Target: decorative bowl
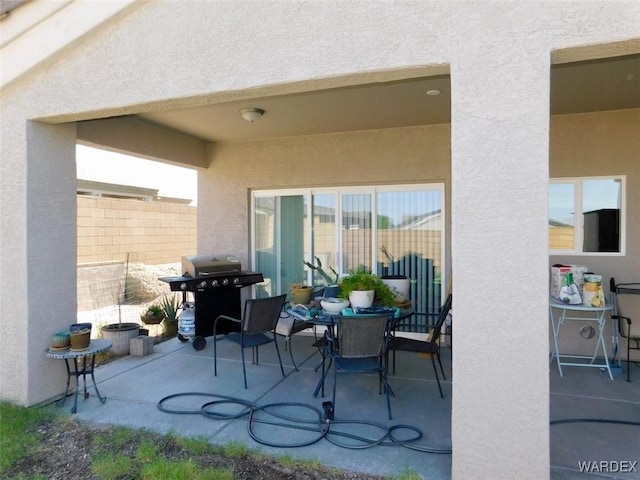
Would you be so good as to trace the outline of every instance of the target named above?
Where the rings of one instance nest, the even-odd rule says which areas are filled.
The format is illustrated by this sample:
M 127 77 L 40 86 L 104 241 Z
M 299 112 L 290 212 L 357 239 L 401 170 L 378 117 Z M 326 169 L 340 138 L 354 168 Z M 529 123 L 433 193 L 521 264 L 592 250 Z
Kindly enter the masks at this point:
M 339 314 L 342 310 L 344 308 L 348 307 L 350 303 L 347 299 L 344 299 L 331 297 L 329 298 L 325 298 L 320 302 L 323 310 L 330 314 Z

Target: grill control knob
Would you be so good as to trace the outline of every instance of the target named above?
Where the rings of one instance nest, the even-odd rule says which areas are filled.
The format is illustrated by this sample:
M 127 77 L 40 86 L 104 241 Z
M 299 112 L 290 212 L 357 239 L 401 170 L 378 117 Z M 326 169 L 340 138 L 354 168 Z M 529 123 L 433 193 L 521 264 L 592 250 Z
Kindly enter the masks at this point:
M 229 280 L 228 278 L 224 278 L 222 281 L 223 286 L 224 285 L 228 285 L 229 284 Z
M 203 281 L 199 283 L 199 287 L 201 288 L 205 288 L 206 286 L 206 281 Z
M 211 282 L 211 286 L 214 287 L 218 286 L 219 283 L 218 280 L 212 280 Z
M 236 284 L 240 283 L 239 277 L 238 279 L 237 277 L 233 279 L 233 283 Z

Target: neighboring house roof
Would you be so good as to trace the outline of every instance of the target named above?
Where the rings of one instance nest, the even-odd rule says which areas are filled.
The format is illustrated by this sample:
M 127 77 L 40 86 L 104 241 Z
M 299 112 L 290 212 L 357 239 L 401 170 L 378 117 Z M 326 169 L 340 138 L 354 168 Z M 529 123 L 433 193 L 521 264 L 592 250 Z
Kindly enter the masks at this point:
M 133 186 L 115 184 L 93 181 L 77 179 L 77 193 L 83 195 L 99 196 L 137 199 L 151 201 L 156 199 L 158 190 Z
M 442 213 L 440 209 L 428 213 L 424 214 L 407 217 L 398 227 L 399 229 L 406 230 L 427 230 L 442 231 Z
M 573 227 L 573 225 L 568 224 L 564 222 L 558 221 L 560 220 L 549 219 L 549 223 L 548 221 L 549 226 L 554 227 L 558 227 L 562 228 L 567 227 Z
M 77 179 L 77 194 L 82 195 L 105 197 L 127 199 L 134 199 L 146 201 L 151 201 L 173 203 L 187 204 L 191 203 L 192 199 L 188 199 L 171 197 L 162 197 L 158 195 L 158 190 L 134 186 L 109 183 Z

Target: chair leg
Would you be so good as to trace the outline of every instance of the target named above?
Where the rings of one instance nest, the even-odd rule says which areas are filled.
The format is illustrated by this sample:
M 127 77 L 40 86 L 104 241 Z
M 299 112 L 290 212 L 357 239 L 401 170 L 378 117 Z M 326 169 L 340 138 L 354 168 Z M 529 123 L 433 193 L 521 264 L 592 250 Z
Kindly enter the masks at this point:
M 321 363 L 318 365 L 322 367 L 322 371 L 321 378 L 313 394 L 314 399 L 318 394 L 321 389 L 321 395 L 324 399 L 324 384 L 326 377 L 328 373 L 328 368 L 332 367 L 330 362 L 328 367 L 326 366 L 325 359 L 325 355 L 323 352 Z
M 244 385 L 245 389 L 249 388 L 247 386 L 246 372 L 245 361 L 244 349 L 241 344 L 240 349 L 241 347 L 241 354 L 243 370 L 244 381 Z
M 388 414 L 389 420 L 392 420 L 391 405 L 390 403 L 391 387 L 389 386 L 388 379 L 386 372 L 382 371 L 381 374 L 383 381 L 386 393 L 386 398 Z
M 628 382 L 632 381 L 630 379 L 630 347 L 631 339 L 627 337 L 627 377 L 626 381 Z M 629 333 L 628 337 L 631 337 L 630 332 Z
M 441 398 L 445 398 L 444 397 L 437 369 L 435 362 L 434 356 L 432 354 L 431 357 L 433 368 L 435 374 L 439 389 Z
M 216 337 L 214 334 L 213 338 L 213 342 L 214 360 L 214 376 L 217 376 L 217 358 L 216 341 Z
M 293 356 L 291 344 L 291 337 L 285 337 L 285 351 L 287 351 L 288 350 L 290 355 L 291 361 L 295 371 L 298 372 L 299 370 Z
M 439 352 L 436 353 L 438 362 L 440 366 L 441 371 L 443 379 L 444 380 L 446 380 L 446 377 L 444 372 L 443 365 L 442 365 L 440 357 Z
M 334 414 L 335 416 L 336 404 L 336 398 L 337 378 L 337 367 L 334 363 L 333 367 L 334 369 L 334 382 L 333 389 L 332 402 L 334 410 Z
M 395 376 L 396 372 L 396 351 L 394 348 L 393 353 L 393 373 Z
M 276 337 L 274 332 L 274 342 L 278 358 L 281 370 L 282 376 L 285 377 L 284 369 L 283 366 L 279 349 Z
M 292 352 L 291 345 L 289 345 L 288 348 L 290 355 L 291 360 L 295 371 L 298 372 L 299 370 L 295 362 Z

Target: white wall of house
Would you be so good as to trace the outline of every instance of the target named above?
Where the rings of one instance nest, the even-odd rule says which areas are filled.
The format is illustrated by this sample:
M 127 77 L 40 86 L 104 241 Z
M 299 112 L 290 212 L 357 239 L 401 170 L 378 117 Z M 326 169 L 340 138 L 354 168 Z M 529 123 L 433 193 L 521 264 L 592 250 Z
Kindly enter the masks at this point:
M 450 171 L 445 162 L 448 126 L 273 141 L 264 146 L 275 162 L 262 178 L 246 171 L 257 150 L 256 143 L 211 146 L 207 159 L 194 141 L 191 163 L 203 166 L 199 187 L 199 248 L 206 251 L 214 240 L 245 257 L 248 252 L 248 188 L 333 183 L 328 172 L 315 172 L 317 159 L 348 172 L 350 183 L 364 178 L 355 168 L 374 164 L 368 176 L 371 181 L 385 181 L 388 148 L 371 158 L 355 158 L 345 165 L 346 154 L 328 147 L 358 145 L 363 153 L 374 153 L 363 141 L 394 143 L 397 148 L 395 180 L 435 175 L 450 182 L 452 272 L 456 293 L 456 352 L 453 369 L 453 478 L 538 479 L 549 476 L 547 300 L 548 267 L 546 198 L 549 173 L 549 71 L 552 52 L 557 49 L 588 56 L 607 51 L 606 44 L 616 42 L 616 53 L 638 53 L 639 2 L 409 2 L 320 2 L 316 3 L 168 2 L 119 2 L 123 10 L 104 12 L 105 23 L 77 30 L 48 30 L 45 20 L 19 38 L 23 48 L 61 40 L 61 47 L 42 59 L 32 59 L 2 85 L 1 233 L 1 397 L 32 405 L 58 393 L 63 380 L 60 365 L 43 358 L 50 334 L 75 320 L 75 122 L 123 114 L 340 85 L 351 82 L 355 73 L 362 82 L 406 69 L 451 64 L 452 110 Z M 481 285 L 502 285 L 515 274 L 526 272 L 527 287 L 506 302 L 490 301 Z M 137 127 L 129 125 L 128 147 L 154 158 L 163 156 L 153 142 L 133 142 Z M 21 20 L 39 1 L 16 10 L 2 22 Z M 309 169 L 292 170 L 292 151 L 301 154 Z M 76 15 L 85 1 L 77 0 L 66 13 Z M 15 53 L 16 42 L 3 43 L 2 53 Z M 440 161 L 432 165 L 432 144 Z M 233 175 L 223 181 L 217 174 Z M 219 223 L 224 216 L 224 235 Z

